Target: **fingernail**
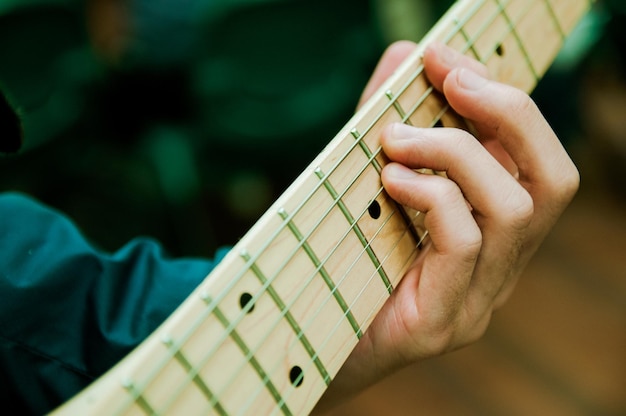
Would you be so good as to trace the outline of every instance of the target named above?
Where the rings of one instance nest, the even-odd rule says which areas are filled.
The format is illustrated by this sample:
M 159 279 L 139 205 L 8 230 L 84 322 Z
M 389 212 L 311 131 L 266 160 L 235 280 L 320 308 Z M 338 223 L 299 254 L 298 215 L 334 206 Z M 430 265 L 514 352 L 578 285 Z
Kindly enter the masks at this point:
M 458 78 L 459 85 L 463 88 L 470 90 L 477 90 L 483 87 L 488 83 L 487 79 L 468 69 L 463 68 L 458 71 Z
M 419 129 L 402 123 L 393 123 L 391 131 L 391 138 L 395 140 L 403 140 L 412 139 L 416 138 L 418 133 Z
M 411 179 L 416 176 L 416 172 L 410 169 L 395 163 L 386 166 L 385 169 L 387 175 L 393 177 L 393 178 L 402 180 Z

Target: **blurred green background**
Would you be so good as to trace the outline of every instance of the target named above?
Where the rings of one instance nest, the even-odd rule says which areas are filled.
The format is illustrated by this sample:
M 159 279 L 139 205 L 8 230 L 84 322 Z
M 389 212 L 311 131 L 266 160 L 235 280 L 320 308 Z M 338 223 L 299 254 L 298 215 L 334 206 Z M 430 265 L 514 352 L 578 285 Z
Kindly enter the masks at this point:
M 172 255 L 211 255 L 217 246 L 234 243 L 347 121 L 352 113 L 360 93 L 387 41 L 380 25 L 377 4 L 361 0 L 336 1 L 172 0 L 1 0 L 0 5 L 0 84 L 23 117 L 26 147 L 19 155 L 1 157 L 0 190 L 19 189 L 68 214 L 95 244 L 112 251 L 137 234 L 158 237 Z
M 0 190 L 19 189 L 70 215 L 93 242 L 111 251 L 138 234 L 157 237 L 172 255 L 211 255 L 217 246 L 234 243 L 347 121 L 354 110 L 358 97 L 385 46 L 397 38 L 419 39 L 449 6 L 451 1 L 369 0 L 0 0 L 0 83 L 23 117 L 27 144 L 20 154 L 0 158 Z M 535 96 L 565 138 L 575 137 L 571 120 L 562 120 L 577 104 L 572 99 L 565 108 L 560 97 L 572 88 L 571 80 L 587 67 L 580 62 L 593 62 L 586 52 L 577 51 L 574 61 L 550 73 Z M 623 46 L 605 22 L 623 21 L 624 10 L 620 2 L 605 3 L 604 11 L 592 25 L 594 36 L 608 38 L 603 55 Z

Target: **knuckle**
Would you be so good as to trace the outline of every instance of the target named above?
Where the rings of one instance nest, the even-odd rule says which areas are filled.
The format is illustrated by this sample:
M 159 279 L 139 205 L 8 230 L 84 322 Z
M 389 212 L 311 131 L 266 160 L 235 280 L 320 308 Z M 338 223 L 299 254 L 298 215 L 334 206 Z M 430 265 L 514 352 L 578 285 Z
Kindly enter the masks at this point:
M 492 119 L 493 127 L 498 132 L 502 126 L 507 125 L 509 120 L 513 117 L 520 120 L 534 120 L 533 115 L 539 112 L 538 108 L 530 96 L 523 91 L 511 86 L 503 84 L 499 84 L 500 92 L 499 107 L 495 109 L 494 118 Z
M 461 227 L 457 227 L 454 237 L 454 243 L 452 246 L 459 260 L 463 260 L 470 264 L 474 264 L 479 255 L 483 246 L 483 235 L 481 230 L 475 222 L 471 227 L 469 223 Z
M 567 168 L 563 170 L 563 177 L 560 184 L 559 188 L 564 200 L 568 201 L 572 199 L 578 190 L 580 185 L 580 174 L 577 168 L 571 160 Z
M 476 156 L 481 153 L 483 149 L 474 136 L 467 131 L 457 128 L 448 128 L 445 136 L 439 139 L 449 140 L 448 141 L 446 148 L 456 153 L 458 158 L 461 158 L 471 160 Z
M 513 229 L 522 230 L 528 227 L 532 220 L 534 213 L 534 202 L 532 197 L 528 191 L 521 187 L 520 187 L 511 193 L 505 204 L 505 212 L 507 216 L 507 222 Z
M 580 183 L 580 174 L 574 163 L 568 158 L 567 158 L 566 162 L 549 177 L 546 180 L 544 191 L 546 195 L 551 195 L 552 205 L 562 210 L 573 198 L 579 189 Z
M 449 206 L 457 203 L 457 201 L 463 197 L 462 193 L 459 187 L 453 181 L 447 180 L 442 180 L 438 187 L 437 191 L 432 195 L 433 201 L 433 206 Z
M 457 247 L 462 259 L 466 261 L 471 264 L 475 262 L 481 250 L 483 243 L 482 234 L 479 232 L 469 230 L 459 234 L 457 240 Z
M 461 254 L 465 253 L 468 257 L 472 258 L 476 256 L 482 247 L 482 234 L 478 226 L 472 226 L 466 223 L 465 226 L 459 227 L 454 237 L 455 242 L 452 247 Z M 459 186 L 452 181 L 448 180 L 443 180 L 439 185 L 437 191 L 433 197 L 433 206 L 450 206 L 461 203 L 466 204 L 465 199 Z

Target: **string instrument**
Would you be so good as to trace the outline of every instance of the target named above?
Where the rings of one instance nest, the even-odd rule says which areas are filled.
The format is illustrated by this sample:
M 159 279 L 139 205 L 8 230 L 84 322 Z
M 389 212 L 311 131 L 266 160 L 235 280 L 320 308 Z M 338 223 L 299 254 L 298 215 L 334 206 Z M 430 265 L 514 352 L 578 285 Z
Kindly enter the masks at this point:
M 378 142 L 382 128 L 395 121 L 418 126 L 467 127 L 426 80 L 421 57 L 425 46 L 436 39 L 486 64 L 493 78 L 530 92 L 548 68 L 570 32 L 593 3 L 589 0 L 461 0 L 454 4 L 389 80 L 361 109 L 188 298 L 145 342 L 106 374 L 55 412 L 59 414 L 105 414 L 109 415 L 196 414 L 305 414 L 311 411 L 416 256 L 426 235 L 421 214 L 399 206 L 387 196 L 381 185 L 380 172 L 386 161 Z

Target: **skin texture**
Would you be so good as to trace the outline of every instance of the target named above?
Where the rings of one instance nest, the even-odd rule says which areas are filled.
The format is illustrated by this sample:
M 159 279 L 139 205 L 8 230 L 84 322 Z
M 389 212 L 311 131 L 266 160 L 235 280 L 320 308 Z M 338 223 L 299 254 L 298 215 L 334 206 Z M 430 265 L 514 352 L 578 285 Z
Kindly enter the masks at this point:
M 400 124 L 388 125 L 381 138 L 383 149 L 391 161 L 382 172 L 383 185 L 390 196 L 400 203 L 423 212 L 430 240 L 363 337 L 318 405 L 316 411 L 325 411 L 404 366 L 463 347 L 477 340 L 484 334 L 493 312 L 509 299 L 519 275 L 578 189 L 579 174 L 560 142 L 528 95 L 514 88 L 489 80 L 487 68 L 441 44 L 432 44 L 426 50 L 424 56 L 425 72 L 435 88 L 443 93 L 453 109 L 472 123 L 477 137 L 461 130 L 448 128 L 421 129 Z M 386 51 L 363 94 L 362 103 L 373 93 L 416 45 L 400 41 Z M 447 178 L 414 172 L 420 167 L 446 172 Z

